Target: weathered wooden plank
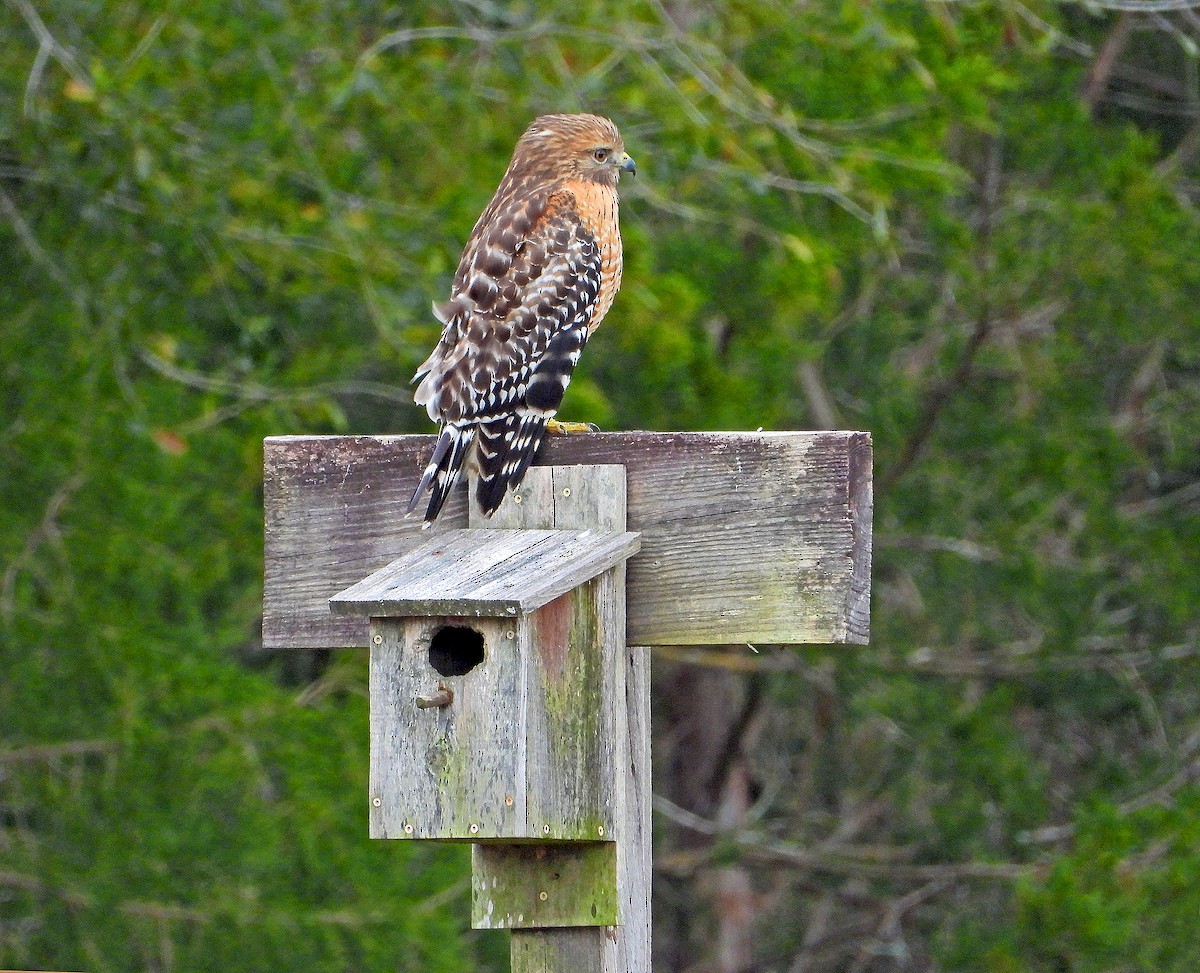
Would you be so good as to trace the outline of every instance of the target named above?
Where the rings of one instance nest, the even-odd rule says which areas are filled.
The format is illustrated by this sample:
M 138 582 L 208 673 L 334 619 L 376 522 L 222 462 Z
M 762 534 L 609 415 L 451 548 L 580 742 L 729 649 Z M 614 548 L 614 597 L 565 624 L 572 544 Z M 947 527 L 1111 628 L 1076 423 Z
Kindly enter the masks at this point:
M 602 943 L 573 935 L 566 937 L 515 932 L 511 952 L 513 971 L 536 969 L 540 960 L 549 962 L 548 970 L 583 969 L 597 951 L 605 957 L 603 969 L 623 973 L 649 973 L 651 957 L 651 892 L 652 876 L 651 801 L 650 652 L 645 646 L 625 646 L 617 633 L 616 642 L 621 648 L 615 668 L 624 668 L 624 708 L 617 716 L 614 739 L 618 780 L 613 794 L 619 803 L 614 812 L 618 860 L 619 927 L 608 930 Z M 611 467 L 552 466 L 555 525 L 561 528 L 577 528 L 596 523 L 618 530 L 628 525 L 627 477 L 610 472 Z M 612 579 L 614 604 L 618 604 L 622 586 L 629 587 L 621 574 L 632 569 L 632 561 L 597 580 Z M 619 634 L 619 619 L 610 615 L 607 624 Z M 612 691 L 620 693 L 620 683 Z
M 628 471 L 629 529 L 642 533 L 642 550 L 628 568 L 628 635 L 632 644 L 819 643 L 866 642 L 871 529 L 870 438 L 867 433 L 819 432 L 813 433 L 607 433 L 550 438 L 539 455 L 541 465 L 620 464 Z M 419 519 L 403 517 L 403 509 L 433 446 L 432 436 L 393 437 L 274 437 L 265 443 L 266 568 L 264 644 L 269 647 L 329 647 L 365 645 L 367 625 L 363 619 L 330 616 L 328 598 L 445 529 L 466 526 L 466 490 L 456 491 L 433 531 L 421 532 Z
M 613 839 L 614 815 L 620 803 L 616 757 L 619 736 L 617 702 L 625 696 L 620 663 L 623 646 L 623 611 L 612 606 L 615 594 L 615 568 L 540 609 L 530 617 L 526 712 L 526 771 L 529 825 L 533 833 L 552 839 L 588 838 L 598 840 Z
M 544 845 L 533 848 L 525 845 L 477 845 L 473 851 L 473 901 L 472 922 L 473 928 L 545 928 L 616 925 L 618 921 L 617 846 L 612 842 L 599 842 L 589 845 Z
M 605 948 L 605 942 L 617 932 L 611 928 L 585 927 L 555 930 L 552 935 L 540 930 L 513 929 L 509 964 L 513 973 L 649 973 L 649 965 L 638 967 L 613 965 L 611 951 Z
M 650 650 L 642 646 L 629 646 L 625 653 L 626 675 L 626 756 L 620 763 L 626 782 L 618 865 L 619 911 L 623 924 L 614 934 L 615 969 L 622 973 L 649 972 L 651 963 L 652 828 Z
M 450 600 L 459 597 L 461 590 L 471 590 L 478 581 L 502 563 L 522 553 L 545 538 L 506 532 L 498 534 L 487 545 L 481 545 L 479 537 L 456 531 L 430 540 L 331 598 L 331 610 L 337 611 L 348 606 L 362 594 L 368 598 L 398 586 L 402 598 L 406 582 L 413 588 L 447 593 Z
M 864 633 L 863 643 L 869 630 L 870 606 L 870 583 L 872 560 L 873 489 L 872 468 L 872 449 L 869 437 L 861 436 L 849 442 L 848 487 L 848 504 L 853 533 L 852 548 L 853 567 L 847 597 L 845 616 L 849 631 Z
M 539 608 L 636 553 L 640 544 L 638 535 L 630 532 L 587 530 L 494 530 L 466 529 L 432 539 L 329 599 L 333 613 L 385 617 L 425 615 L 464 616 L 512 616 Z
M 468 521 L 471 528 L 586 530 L 606 529 L 623 532 L 628 521 L 627 505 L 628 475 L 623 464 L 536 465 L 527 474 L 519 490 L 505 498 L 501 506 L 490 518 L 483 516 L 471 494 Z
M 370 682 L 370 837 L 477 841 L 487 837 L 521 838 L 528 835 L 525 789 L 525 701 L 526 657 L 509 620 L 472 618 L 468 623 L 483 636 L 486 647 L 483 661 L 464 676 L 441 677 L 429 667 L 429 639 L 445 623 L 462 623 L 461 619 L 376 619 L 371 623 Z M 416 696 L 430 694 L 442 680 L 456 692 L 452 706 L 423 709 L 416 705 Z

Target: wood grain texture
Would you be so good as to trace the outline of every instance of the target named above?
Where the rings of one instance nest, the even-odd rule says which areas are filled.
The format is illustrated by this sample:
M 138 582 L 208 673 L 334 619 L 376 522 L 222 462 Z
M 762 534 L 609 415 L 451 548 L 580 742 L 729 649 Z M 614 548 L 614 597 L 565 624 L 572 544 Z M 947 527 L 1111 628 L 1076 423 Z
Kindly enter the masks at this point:
M 629 433 L 549 437 L 538 458 L 539 464 L 563 468 L 578 464 L 618 464 L 627 468 L 629 529 L 642 534 L 642 550 L 628 564 L 628 636 L 630 644 L 863 643 L 867 640 L 871 525 L 870 438 L 867 433 Z M 435 441 L 431 435 L 394 437 L 273 437 L 265 443 L 266 567 L 264 645 L 275 648 L 360 646 L 366 643 L 365 619 L 330 616 L 327 599 L 439 533 L 467 525 L 466 488 L 457 491 L 430 532 L 402 513 Z
M 872 450 L 869 437 L 859 436 L 849 442 L 848 495 L 849 512 L 852 528 L 852 556 L 853 566 L 847 593 L 845 615 L 849 632 L 863 632 L 863 643 L 869 630 L 870 606 L 870 583 L 872 560 L 873 489 L 872 468 Z
M 616 966 L 611 952 L 605 944 L 617 935 L 617 930 L 612 927 L 585 927 L 555 930 L 552 934 L 542 930 L 513 930 L 510 954 L 510 967 L 513 973 L 649 973 L 649 966 L 640 967 Z
M 370 837 L 475 841 L 487 838 L 522 838 L 529 835 L 524 789 L 526 764 L 525 717 L 528 644 L 522 644 L 511 620 L 472 619 L 465 622 L 484 636 L 485 660 L 461 677 L 443 677 L 430 666 L 429 647 L 433 634 L 446 623 L 464 623 L 461 619 L 373 619 L 370 659 Z M 416 705 L 416 696 L 430 694 L 442 680 L 454 690 L 455 698 L 450 707 L 422 709 Z
M 614 968 L 622 973 L 649 972 L 651 961 L 652 824 L 650 650 L 642 646 L 629 646 L 625 652 L 626 680 L 626 754 L 621 769 L 626 778 L 625 801 L 621 822 L 618 867 L 619 910 L 622 924 L 616 933 L 613 949 L 617 964 Z
M 612 926 L 618 922 L 617 846 L 612 842 L 599 842 L 589 845 L 542 845 L 534 848 L 524 845 L 482 844 L 472 847 L 472 924 L 474 928 L 498 929 Z
M 330 609 L 336 614 L 388 617 L 423 615 L 509 617 L 533 611 L 586 582 L 635 553 L 641 545 L 637 533 L 589 530 L 495 530 L 465 529 L 432 539 L 331 598 Z
M 575 530 L 599 530 L 624 531 L 628 520 L 627 510 L 628 476 L 625 466 L 618 464 L 536 465 L 527 474 L 521 486 L 516 492 L 505 497 L 501 505 L 490 518 L 483 516 L 471 495 L 468 521 L 471 528 L 507 528 Z
M 623 801 L 615 758 L 621 743 L 624 688 L 621 670 L 624 614 L 614 575 L 622 569 L 616 567 L 536 612 L 530 620 L 526 714 L 526 772 L 529 827 L 549 839 L 613 840 L 616 830 L 614 816 Z

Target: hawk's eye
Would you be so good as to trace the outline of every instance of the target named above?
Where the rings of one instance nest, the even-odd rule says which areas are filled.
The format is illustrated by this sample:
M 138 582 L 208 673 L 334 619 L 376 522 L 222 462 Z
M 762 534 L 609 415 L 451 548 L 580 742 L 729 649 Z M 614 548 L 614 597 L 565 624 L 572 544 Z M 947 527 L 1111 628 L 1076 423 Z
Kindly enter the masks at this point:
M 609 157 L 610 150 L 606 148 L 596 148 L 592 154 L 594 159 L 598 162 L 603 162 Z

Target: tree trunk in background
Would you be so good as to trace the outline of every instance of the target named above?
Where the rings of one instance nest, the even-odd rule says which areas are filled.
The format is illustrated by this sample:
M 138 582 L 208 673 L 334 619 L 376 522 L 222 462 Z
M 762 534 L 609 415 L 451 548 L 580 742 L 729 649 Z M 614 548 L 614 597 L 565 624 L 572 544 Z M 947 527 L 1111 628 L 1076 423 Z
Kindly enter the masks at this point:
M 1084 86 L 1083 97 L 1089 111 L 1094 112 L 1106 92 L 1109 80 L 1116 66 L 1117 60 L 1127 44 L 1131 31 L 1133 19 L 1131 13 L 1127 11 L 1121 14 L 1091 66 Z
M 753 945 L 756 899 L 748 870 L 740 865 L 713 869 L 711 877 L 711 896 L 716 910 L 717 928 L 717 953 L 720 973 L 741 973 L 751 968 L 753 960 Z M 740 750 L 729 763 L 716 816 L 719 824 L 732 829 L 744 824 L 752 803 L 750 770 Z
M 741 746 L 758 713 L 759 691 L 756 679 L 724 669 L 668 663 L 655 665 L 655 771 L 661 793 L 686 810 L 731 829 L 743 823 L 753 801 L 754 782 Z M 655 857 L 665 860 L 667 875 L 659 875 L 655 890 L 656 942 L 662 944 L 654 968 L 663 973 L 741 973 L 752 968 L 756 898 L 748 870 L 739 864 L 709 866 L 706 853 L 713 838 L 669 823 L 664 827 L 659 819 L 661 846 Z

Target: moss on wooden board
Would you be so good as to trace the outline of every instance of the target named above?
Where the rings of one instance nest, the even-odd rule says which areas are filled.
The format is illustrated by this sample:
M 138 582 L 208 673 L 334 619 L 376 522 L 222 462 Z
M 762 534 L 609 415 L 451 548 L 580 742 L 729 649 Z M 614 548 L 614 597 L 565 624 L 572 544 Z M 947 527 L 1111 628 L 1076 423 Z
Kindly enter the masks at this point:
M 539 928 L 616 925 L 618 909 L 617 878 L 617 847 L 612 841 L 585 844 L 559 845 L 494 845 L 477 847 L 473 854 L 472 885 L 472 923 L 475 928 Z

